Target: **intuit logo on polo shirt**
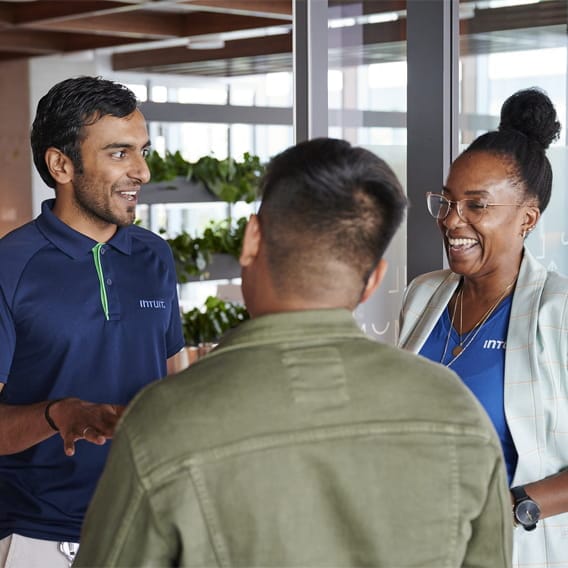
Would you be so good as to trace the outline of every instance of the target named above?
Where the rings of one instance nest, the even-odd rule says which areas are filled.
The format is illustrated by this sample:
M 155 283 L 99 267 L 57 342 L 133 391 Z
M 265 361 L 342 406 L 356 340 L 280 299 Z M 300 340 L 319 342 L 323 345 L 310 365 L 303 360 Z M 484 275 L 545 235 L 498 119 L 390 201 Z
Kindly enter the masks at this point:
M 490 349 L 497 350 L 501 349 L 502 350 L 506 349 L 506 341 L 500 340 L 488 339 L 484 341 L 483 345 L 483 349 Z
M 161 300 L 144 300 L 140 299 L 139 302 L 140 307 L 146 309 L 166 309 L 166 305 L 165 301 Z

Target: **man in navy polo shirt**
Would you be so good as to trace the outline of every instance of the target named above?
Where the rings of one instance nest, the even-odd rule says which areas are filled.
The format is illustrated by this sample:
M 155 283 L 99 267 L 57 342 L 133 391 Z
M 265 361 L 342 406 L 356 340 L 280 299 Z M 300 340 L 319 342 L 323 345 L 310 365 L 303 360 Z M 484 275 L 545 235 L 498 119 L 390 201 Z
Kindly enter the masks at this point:
M 125 406 L 144 385 L 186 367 L 173 261 L 168 244 L 158 236 L 133 224 L 138 193 L 150 175 L 145 159 L 150 144 L 145 122 L 133 93 L 122 85 L 95 77 L 79 77 L 56 84 L 39 102 L 31 136 L 34 162 L 44 182 L 55 190 L 55 199 L 43 202 L 41 214 L 33 221 L 0 239 L 0 484 L 0 567 L 67 567 L 77 547 L 83 517 L 106 459 L 110 439 Z

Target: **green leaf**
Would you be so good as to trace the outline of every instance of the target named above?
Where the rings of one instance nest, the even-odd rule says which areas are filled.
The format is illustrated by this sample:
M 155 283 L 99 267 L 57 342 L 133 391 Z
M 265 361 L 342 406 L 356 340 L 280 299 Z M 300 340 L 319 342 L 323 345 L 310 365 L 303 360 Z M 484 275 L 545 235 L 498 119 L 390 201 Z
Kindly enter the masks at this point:
M 213 342 L 218 342 L 223 334 L 230 329 L 249 318 L 249 315 L 245 307 L 237 303 L 227 302 L 213 296 L 209 296 L 206 300 L 202 309 L 194 308 L 186 313 L 182 314 L 182 319 L 184 335 L 187 345 L 192 345 L 196 346 L 200 343 Z
M 154 149 L 146 159 L 151 173 L 151 181 L 156 182 L 173 180 L 177 177 L 181 176 L 188 180 L 193 180 L 202 182 L 208 190 L 221 200 L 233 203 L 240 201 L 252 202 L 257 198 L 258 184 L 264 169 L 258 156 L 253 156 L 249 153 L 244 153 L 241 163 L 230 157 L 223 160 L 218 159 L 212 156 L 203 156 L 193 163 L 186 161 L 181 154 L 179 150 L 174 153 L 166 151 L 164 159 Z
M 191 276 L 204 275 L 210 263 L 213 254 L 229 254 L 238 259 L 240 255 L 247 222 L 247 218 L 241 217 L 235 223 L 229 218 L 218 221 L 211 221 L 201 236 L 193 237 L 184 231 L 174 238 L 167 239 L 173 254 L 179 283 L 183 283 L 188 281 Z

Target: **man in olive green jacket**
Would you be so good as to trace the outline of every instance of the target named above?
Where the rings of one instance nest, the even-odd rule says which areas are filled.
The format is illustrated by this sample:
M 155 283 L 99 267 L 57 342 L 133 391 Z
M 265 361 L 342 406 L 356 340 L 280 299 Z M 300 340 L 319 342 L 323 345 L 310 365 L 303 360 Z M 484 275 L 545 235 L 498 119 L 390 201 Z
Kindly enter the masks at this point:
M 473 397 L 451 371 L 406 352 L 370 340 L 357 327 L 350 312 L 378 286 L 386 267 L 382 255 L 403 216 L 406 202 L 397 179 L 385 163 L 371 153 L 338 140 L 317 139 L 294 146 L 272 160 L 262 183 L 263 199 L 258 216 L 250 217 L 241 257 L 244 297 L 252 318 L 225 336 L 218 347 L 187 371 L 146 389 L 127 410 L 113 443 L 110 458 L 85 522 L 76 566 L 229 566 L 320 567 L 361 566 L 454 568 L 460 566 L 503 568 L 510 566 L 512 532 L 509 497 L 499 443 L 490 422 Z

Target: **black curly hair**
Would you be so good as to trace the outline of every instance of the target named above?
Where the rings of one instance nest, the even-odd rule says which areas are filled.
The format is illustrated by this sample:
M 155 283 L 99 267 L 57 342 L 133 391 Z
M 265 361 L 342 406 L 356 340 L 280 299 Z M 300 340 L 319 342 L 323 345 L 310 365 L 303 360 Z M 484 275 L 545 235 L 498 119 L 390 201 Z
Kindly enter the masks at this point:
M 491 131 L 480 136 L 465 150 L 464 154 L 474 152 L 486 152 L 500 156 L 509 161 L 520 185 L 524 189 L 526 197 L 536 198 L 540 211 L 544 211 L 550 200 L 552 185 L 552 169 L 546 154 L 546 150 L 552 142 L 558 138 L 561 126 L 557 118 L 556 110 L 546 93 L 537 87 L 533 87 L 515 92 L 502 104 L 499 127 L 496 131 Z

